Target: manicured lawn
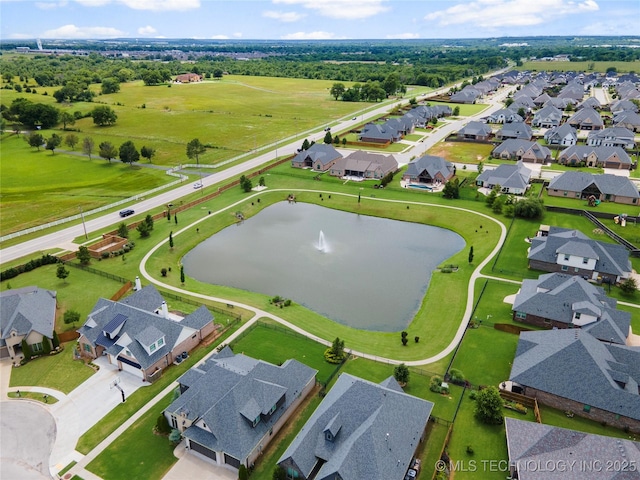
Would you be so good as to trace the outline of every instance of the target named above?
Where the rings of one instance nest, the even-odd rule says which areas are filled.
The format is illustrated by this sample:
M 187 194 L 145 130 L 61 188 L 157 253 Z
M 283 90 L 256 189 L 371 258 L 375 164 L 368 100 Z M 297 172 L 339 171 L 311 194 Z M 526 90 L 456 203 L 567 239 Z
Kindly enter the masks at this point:
M 11 369 L 10 387 L 29 386 L 40 386 L 55 389 L 67 394 L 69 393 L 95 373 L 93 369 L 87 366 L 81 361 L 72 359 L 75 342 L 68 342 L 62 352 L 56 355 L 45 356 L 31 361 L 20 367 Z
M 459 117 L 464 117 L 474 115 L 480 112 L 489 106 L 485 104 L 462 104 L 433 101 L 428 100 L 427 103 L 432 106 L 441 105 L 449 106 L 453 110 L 457 107 L 459 107 Z
M 430 480 L 433 476 L 436 463 L 440 458 L 440 455 L 447 435 L 448 427 L 440 423 L 430 422 L 428 425 L 427 435 L 422 445 L 422 454 L 420 457 L 422 461 L 422 469 L 418 478 L 421 480 Z
M 174 447 L 167 437 L 153 434 L 153 429 L 160 414 L 171 402 L 174 393 L 170 393 L 155 405 L 112 443 L 91 462 L 87 465 L 86 469 L 106 480 L 120 480 L 124 478 L 129 478 L 154 480 L 161 478 L 178 459 L 173 454 Z
M 428 150 L 426 154 L 442 157 L 451 162 L 477 164 L 480 162 L 488 162 L 490 154 L 494 147 L 490 144 L 485 144 L 465 142 L 453 142 L 441 141 Z
M 235 353 L 242 353 L 251 357 L 263 360 L 272 364 L 279 365 L 289 359 L 295 359 L 318 371 L 317 380 L 323 384 L 338 366 L 329 363 L 324 360 L 324 352 L 327 347 L 319 343 L 313 341 L 277 324 L 260 324 L 253 328 L 245 335 L 230 345 Z
M 10 398 L 23 398 L 37 401 L 41 403 L 54 404 L 58 402 L 58 399 L 55 397 L 48 394 L 46 402 L 42 393 L 26 391 L 21 391 L 18 396 L 18 392 L 8 392 L 7 396 Z
M 404 137 L 404 140 L 413 141 L 411 142 L 416 142 L 424 138 L 424 135 L 414 134 L 409 134 Z
M 626 433 L 622 430 L 614 428 L 610 426 L 604 426 L 599 422 L 584 418 L 575 415 L 571 418 L 567 417 L 565 412 L 543 405 L 539 405 L 541 417 L 543 423 L 563 428 L 575 430 L 593 434 L 602 435 L 611 437 L 626 438 L 636 441 L 640 440 L 637 436 L 635 437 L 631 434 Z

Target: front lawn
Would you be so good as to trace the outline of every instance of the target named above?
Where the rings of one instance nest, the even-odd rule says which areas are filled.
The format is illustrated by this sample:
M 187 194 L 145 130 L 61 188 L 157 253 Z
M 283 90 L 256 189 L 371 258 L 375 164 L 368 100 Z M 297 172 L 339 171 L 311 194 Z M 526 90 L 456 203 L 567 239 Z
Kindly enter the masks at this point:
M 467 142 L 443 141 L 437 143 L 427 151 L 427 154 L 442 157 L 451 162 L 461 163 L 476 164 L 480 162 L 487 162 L 491 152 L 494 148 L 492 144 L 487 144 Z
M 32 360 L 20 367 L 14 367 L 11 372 L 10 387 L 31 386 L 39 386 L 54 389 L 68 394 L 95 373 L 93 369 L 85 365 L 83 361 L 73 359 L 73 353 L 75 342 L 67 342 L 62 352 L 56 355 L 45 356 Z

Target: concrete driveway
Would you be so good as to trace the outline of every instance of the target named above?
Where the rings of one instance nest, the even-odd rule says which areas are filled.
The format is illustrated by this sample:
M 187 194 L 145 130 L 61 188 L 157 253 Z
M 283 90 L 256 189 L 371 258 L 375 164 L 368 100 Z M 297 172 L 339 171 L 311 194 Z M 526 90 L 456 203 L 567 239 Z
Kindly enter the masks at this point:
M 54 419 L 46 408 L 35 403 L 26 401 L 0 402 L 0 479 L 40 480 L 52 478 L 49 472 L 49 459 L 56 436 L 56 425 Z
M 210 480 L 236 480 L 238 476 L 237 470 L 228 469 L 224 467 L 216 466 L 199 458 L 194 455 L 187 453 L 184 440 L 174 449 L 174 455 L 180 459 L 178 461 L 163 478 L 163 480 L 183 480 L 187 479 Z

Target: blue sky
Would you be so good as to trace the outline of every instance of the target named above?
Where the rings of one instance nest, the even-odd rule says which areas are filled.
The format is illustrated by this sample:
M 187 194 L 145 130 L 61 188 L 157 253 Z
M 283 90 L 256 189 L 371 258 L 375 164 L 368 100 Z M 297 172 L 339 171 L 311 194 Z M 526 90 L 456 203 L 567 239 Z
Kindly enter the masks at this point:
M 434 38 L 483 38 L 500 36 L 585 35 L 640 35 L 640 0 L 319 0 L 0 0 L 0 35 L 2 39 L 53 38 L 71 39 L 94 38 L 104 39 L 117 37 L 142 38 L 259 39 L 347 39 Z

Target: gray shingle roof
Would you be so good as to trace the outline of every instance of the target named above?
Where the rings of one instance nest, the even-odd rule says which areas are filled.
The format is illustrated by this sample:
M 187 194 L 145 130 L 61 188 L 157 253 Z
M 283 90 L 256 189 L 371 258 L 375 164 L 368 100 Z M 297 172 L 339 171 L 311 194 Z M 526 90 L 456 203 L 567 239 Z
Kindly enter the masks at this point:
M 463 135 L 484 136 L 491 135 L 492 131 L 491 127 L 481 122 L 476 121 L 472 121 L 468 123 L 462 128 L 458 132 L 459 135 Z
M 515 156 L 517 152 L 521 151 L 523 155 L 529 153 L 533 154 L 536 159 L 544 160 L 551 157 L 551 151 L 546 147 L 536 142 L 522 139 L 507 139 L 495 148 L 492 153 L 492 156 L 498 157 L 503 153 L 508 153 L 511 157 Z
M 499 185 L 504 188 L 513 189 L 526 189 L 531 175 L 531 170 L 524 166 L 523 162 L 519 161 L 515 165 L 511 164 L 503 164 L 492 170 L 486 169 L 476 178 L 476 182 L 485 186 Z
M 640 198 L 640 194 L 635 186 L 628 178 L 616 175 L 608 174 L 593 174 L 586 172 L 566 171 L 551 180 L 548 188 L 552 190 L 575 192 L 581 192 L 591 185 L 595 185 L 602 194 L 621 196 L 632 198 Z
M 501 129 L 497 132 L 496 137 L 499 138 L 514 138 L 530 140 L 533 134 L 531 127 L 525 123 L 521 122 L 513 122 L 511 123 L 505 123 Z
M 325 460 L 317 475 L 317 479 L 368 480 L 402 480 L 420 440 L 434 404 L 389 388 L 343 373 L 277 463 L 291 459 L 307 478 L 319 459 Z M 325 429 L 338 414 L 342 426 L 333 440 L 326 440 Z
M 56 292 L 39 288 L 35 286 L 24 287 L 24 288 L 0 291 L 0 339 L 5 339 L 11 336 L 11 332 L 15 330 L 17 335 L 28 335 L 31 331 L 35 331 L 48 338 L 52 338 L 56 311 Z
M 577 142 L 577 135 L 576 130 L 572 126 L 567 123 L 565 123 L 557 127 L 547 130 L 544 135 L 545 140 L 550 144 L 553 140 L 560 141 L 568 135 L 572 136 Z
M 213 356 L 201 367 L 193 368 L 179 379 L 180 384 L 189 388 L 165 410 L 176 415 L 185 412 L 190 420 L 200 420 L 206 424 L 206 429 L 198 422 L 184 431 L 183 435 L 209 448 L 227 453 L 243 462 L 246 458 L 295 400 L 304 388 L 315 376 L 317 371 L 295 360 L 288 360 L 280 367 L 239 354 L 231 356 L 232 352 L 227 348 L 222 353 Z M 284 403 L 268 419 L 264 417 L 253 427 L 253 420 L 262 415 L 267 415 L 271 409 L 284 395 Z
M 453 172 L 453 164 L 438 156 L 425 155 L 409 163 L 404 175 L 416 178 L 425 172 L 433 179 L 440 172 L 444 178 L 448 178 Z
M 584 126 L 588 125 L 599 128 L 603 126 L 603 121 L 599 113 L 594 109 L 589 107 L 585 107 L 578 111 L 566 121 L 571 125 L 576 126 L 580 125 Z
M 340 153 L 331 145 L 322 143 L 315 143 L 306 150 L 302 150 L 292 159 L 292 163 L 304 163 L 306 160 L 314 164 L 319 161 L 323 166 L 341 157 Z
M 524 332 L 520 334 L 520 339 L 509 378 L 516 383 L 633 419 L 640 420 L 640 396 L 638 390 L 640 379 L 640 347 L 603 343 L 582 329 L 567 329 L 561 330 Z M 612 371 L 629 375 L 628 388 L 622 388 L 613 380 Z
M 636 472 L 621 472 L 622 469 L 606 469 L 608 464 L 633 465 L 640 465 L 640 443 L 628 440 L 585 433 L 553 426 L 506 417 L 505 422 L 507 444 L 510 464 L 521 465 L 517 474 L 520 480 L 620 480 L 640 477 Z M 566 469 L 536 468 L 533 465 L 543 465 L 566 466 Z M 593 471 L 589 472 L 585 466 L 595 465 Z

